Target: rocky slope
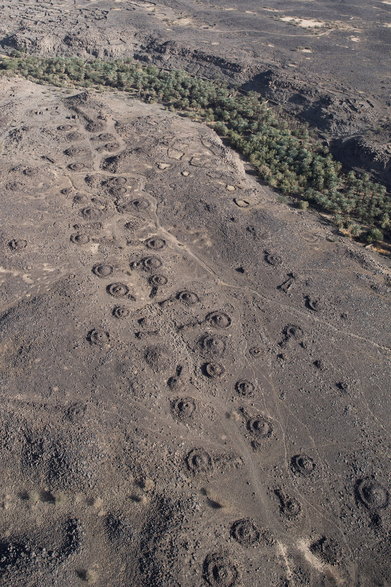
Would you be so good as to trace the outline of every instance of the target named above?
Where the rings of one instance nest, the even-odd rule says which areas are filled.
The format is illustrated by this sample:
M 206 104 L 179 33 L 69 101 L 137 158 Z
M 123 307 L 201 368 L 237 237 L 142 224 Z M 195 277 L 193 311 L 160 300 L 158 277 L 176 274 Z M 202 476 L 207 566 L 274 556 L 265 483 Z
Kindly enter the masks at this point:
M 0 327 L 2 516 L 0 526 L 0 581 L 12 586 L 92 585 L 184 586 L 387 585 L 391 578 L 388 538 L 391 527 L 388 415 L 390 410 L 390 273 L 385 261 L 336 236 L 316 215 L 300 212 L 277 202 L 274 194 L 257 183 L 249 170 L 209 129 L 156 107 L 144 105 L 118 94 L 78 94 L 10 78 L 1 87 L 2 149 L 0 157 L 2 206 Z

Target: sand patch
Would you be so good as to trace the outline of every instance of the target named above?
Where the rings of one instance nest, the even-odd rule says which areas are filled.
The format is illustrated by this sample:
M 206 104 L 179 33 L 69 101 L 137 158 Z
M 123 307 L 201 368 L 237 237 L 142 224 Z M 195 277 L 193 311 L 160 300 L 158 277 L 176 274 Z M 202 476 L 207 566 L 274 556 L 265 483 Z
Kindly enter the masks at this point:
M 187 26 L 193 24 L 193 22 L 192 18 L 188 17 L 182 17 L 170 22 L 172 25 L 181 26 Z
M 294 25 L 307 30 L 319 31 L 323 30 L 326 34 L 334 30 L 351 32 L 358 33 L 362 32 L 358 28 L 340 21 L 324 21 L 312 19 L 309 19 L 291 16 L 281 16 L 276 15 L 276 19 L 286 23 Z
M 323 21 L 316 20 L 312 19 L 304 19 L 295 17 L 287 16 L 279 17 L 279 20 L 307 29 L 321 28 L 325 28 L 329 26 L 329 24 Z

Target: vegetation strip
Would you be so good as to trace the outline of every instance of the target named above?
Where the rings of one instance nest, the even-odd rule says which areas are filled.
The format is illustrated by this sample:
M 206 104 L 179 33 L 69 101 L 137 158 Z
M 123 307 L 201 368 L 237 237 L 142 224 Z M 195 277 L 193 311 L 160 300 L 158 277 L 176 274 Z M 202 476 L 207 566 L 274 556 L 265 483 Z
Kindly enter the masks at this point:
M 297 199 L 299 207 L 305 208 L 310 204 L 319 210 L 333 214 L 338 227 L 347 229 L 352 236 L 361 237 L 370 242 L 391 238 L 391 199 L 384 186 L 371 180 L 367 174 L 360 176 L 352 171 L 344 173 L 340 163 L 334 160 L 328 149 L 312 138 L 305 127 L 293 129 L 254 92 L 245 95 L 221 82 L 211 81 L 193 77 L 185 72 L 161 70 L 155 66 L 142 64 L 129 59 L 108 61 L 98 59 L 86 62 L 77 58 L 46 58 L 24 56 L 0 59 L 0 74 L 16 73 L 33 81 L 67 87 L 70 83 L 84 87 L 108 87 L 126 91 L 146 102 L 159 102 L 173 109 L 209 124 L 237 150 L 253 164 L 262 179 L 273 188 L 278 188 L 283 194 Z

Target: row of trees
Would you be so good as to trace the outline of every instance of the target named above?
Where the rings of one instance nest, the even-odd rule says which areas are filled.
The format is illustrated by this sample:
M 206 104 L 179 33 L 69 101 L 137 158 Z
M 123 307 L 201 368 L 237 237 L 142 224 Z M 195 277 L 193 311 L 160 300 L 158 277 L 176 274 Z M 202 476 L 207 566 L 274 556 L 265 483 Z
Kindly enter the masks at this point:
M 384 186 L 370 180 L 368 174 L 360 176 L 353 172 L 345 173 L 324 146 L 320 145 L 311 137 L 305 127 L 293 129 L 255 93 L 244 94 L 220 82 L 213 82 L 194 77 L 182 71 L 164 71 L 152 65 L 144 65 L 132 60 L 103 61 L 98 59 L 86 62 L 77 58 L 44 58 L 23 56 L 0 59 L 0 68 L 3 72 L 12 71 L 38 82 L 64 86 L 71 83 L 85 87 L 105 86 L 130 92 L 146 102 L 161 102 L 175 110 L 179 110 L 208 123 L 236 149 L 250 160 L 264 180 L 271 186 L 279 189 L 286 195 L 308 203 L 321 210 L 333 213 L 345 227 L 354 226 L 356 235 L 360 233 L 359 225 L 365 225 L 370 235 L 376 235 L 378 240 L 391 235 L 391 199 Z

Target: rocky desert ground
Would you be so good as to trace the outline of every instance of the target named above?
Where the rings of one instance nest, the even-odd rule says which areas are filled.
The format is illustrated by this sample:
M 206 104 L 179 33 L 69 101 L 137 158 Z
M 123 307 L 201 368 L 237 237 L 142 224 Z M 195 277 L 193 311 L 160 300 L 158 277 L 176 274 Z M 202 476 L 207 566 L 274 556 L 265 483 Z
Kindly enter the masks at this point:
M 0 539 L 0 584 L 15 587 L 71 587 L 88 584 L 104 587 L 211 587 L 383 586 L 391 585 L 390 429 L 391 279 L 389 259 L 342 236 L 322 215 L 289 207 L 257 179 L 251 166 L 226 146 L 212 129 L 154 104 L 145 104 L 121 92 L 60 88 L 10 76 L 1 78 L 0 105 L 1 262 L 0 267 L 1 496 Z M 31 53 L 133 55 L 171 67 L 195 65 L 198 75 L 234 77 L 244 85 L 264 81 L 267 64 L 276 102 L 297 83 L 316 100 L 325 89 L 314 81 L 323 75 L 335 92 L 328 107 L 335 121 L 346 108 L 348 84 L 365 96 L 348 117 L 357 136 L 372 137 L 377 111 L 387 120 L 389 72 L 376 56 L 388 33 L 387 1 L 365 6 L 315 2 L 274 3 L 264 8 L 249 0 L 240 4 L 221 2 L 30 2 L 2 2 L 1 50 L 24 49 Z M 375 63 L 378 70 L 359 68 L 358 63 Z

